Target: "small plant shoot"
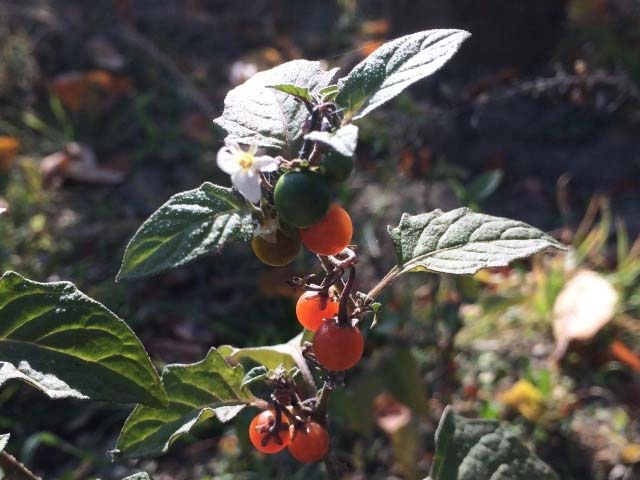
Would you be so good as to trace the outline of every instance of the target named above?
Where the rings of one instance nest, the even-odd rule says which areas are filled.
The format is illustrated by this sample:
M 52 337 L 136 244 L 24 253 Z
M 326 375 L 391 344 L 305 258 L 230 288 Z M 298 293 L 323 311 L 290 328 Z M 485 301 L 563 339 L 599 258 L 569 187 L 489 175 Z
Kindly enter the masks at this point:
M 549 249 L 565 248 L 548 234 L 522 222 L 465 210 L 404 213 L 388 231 L 395 249 L 386 253 L 396 264 L 370 291 L 358 291 L 358 226 L 335 196 L 338 186 L 344 187 L 352 171 L 359 133 L 357 122 L 448 62 L 470 34 L 461 30 L 431 30 L 400 37 L 381 46 L 346 74 L 324 69 L 321 63 L 298 59 L 257 74 L 227 94 L 221 115 L 213 121 L 227 135 L 217 154 L 217 166 L 230 177 L 226 186 L 204 182 L 200 187 L 174 195 L 141 225 L 127 246 L 117 279 L 122 282 L 157 274 L 223 252 L 230 242 L 244 243 L 260 262 L 275 268 L 292 263 L 301 254 L 318 261 L 315 272 L 303 272 L 288 283 L 301 295 L 290 320 L 303 332 L 282 345 L 245 347 L 212 346 L 206 357 L 197 363 L 166 365 L 159 376 L 144 349 L 130 328 L 109 310 L 68 283 L 37 284 L 9 271 L 0 280 L 0 385 L 15 379 L 28 383 L 53 399 L 66 397 L 135 404 L 112 451 L 114 458 L 160 457 L 180 438 L 205 421 L 229 422 L 244 409 L 254 410 L 247 437 L 258 452 L 270 455 L 286 451 L 297 461 L 306 464 L 325 461 L 328 474 L 338 479 L 332 458 L 332 428 L 341 428 L 328 422 L 332 393 L 339 388 L 349 389 L 349 373 L 371 350 L 362 327 L 385 310 L 383 291 L 403 274 L 420 271 L 452 275 L 468 275 L 490 267 L 500 267 Z M 474 423 L 447 409 L 438 428 L 431 480 L 550 479 L 556 475 L 515 438 L 509 430 L 494 423 Z M 250 359 L 256 367 L 247 372 L 242 362 Z

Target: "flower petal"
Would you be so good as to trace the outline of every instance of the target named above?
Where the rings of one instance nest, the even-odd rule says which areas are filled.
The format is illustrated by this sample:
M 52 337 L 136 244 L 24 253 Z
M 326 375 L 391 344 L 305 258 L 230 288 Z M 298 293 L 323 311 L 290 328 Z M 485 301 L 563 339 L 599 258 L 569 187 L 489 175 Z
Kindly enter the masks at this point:
M 243 196 L 252 203 L 259 203 L 261 196 L 261 177 L 250 170 L 240 170 L 231 176 L 232 183 Z
M 248 149 L 247 151 L 254 156 L 258 149 L 258 144 L 256 143 L 252 143 L 248 145 Z
M 241 168 L 239 164 L 237 155 L 230 151 L 229 147 L 225 146 L 220 149 L 217 154 L 217 164 L 219 168 L 227 174 L 232 175 L 238 172 Z
M 237 141 L 228 139 L 225 139 L 225 146 L 233 153 L 242 153 L 243 151 Z
M 254 160 L 253 167 L 257 170 L 264 172 L 272 172 L 277 170 L 279 166 L 279 162 L 275 158 L 268 156 L 264 155 L 264 156 L 255 157 Z

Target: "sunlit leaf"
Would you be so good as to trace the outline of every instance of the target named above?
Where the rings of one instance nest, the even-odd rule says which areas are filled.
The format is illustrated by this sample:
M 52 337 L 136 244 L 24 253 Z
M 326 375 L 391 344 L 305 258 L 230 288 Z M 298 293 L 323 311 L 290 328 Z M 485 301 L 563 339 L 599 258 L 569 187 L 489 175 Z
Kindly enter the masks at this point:
M 347 109 L 345 116 L 349 118 L 358 119 L 363 117 L 373 110 L 396 96 L 413 83 L 434 73 L 448 61 L 470 35 L 467 31 L 442 29 L 419 32 L 398 38 L 382 45 L 360 63 L 345 77 L 339 81 L 340 92 L 335 101 Z
M 516 260 L 530 256 L 549 248 L 565 249 L 565 247 L 549 235 L 523 222 L 473 212 L 465 207 L 444 213 L 440 210 L 418 215 L 403 214 L 399 226 L 388 229 L 396 250 L 398 266 L 398 274 L 422 270 L 453 274 L 473 274 L 484 268 L 495 267 L 503 267 Z
M 52 399 L 69 397 L 123 403 L 139 403 L 157 406 L 166 405 L 167 398 L 159 377 L 142 345 L 128 325 L 101 304 L 85 295 L 69 282 L 41 283 L 32 282 L 13 272 L 7 272 L 0 280 L 0 385 L 11 380 L 21 380 L 41 390 Z
M 301 345 L 305 333 L 304 331 L 286 343 L 269 346 L 237 348 L 227 345 L 222 346 L 218 348 L 219 353 L 225 357 L 230 362 L 234 364 L 243 359 L 250 359 L 272 371 L 282 365 L 286 370 L 295 366 L 299 368 L 302 374 L 307 380 L 312 382 L 312 376 L 308 366 L 302 354 Z
M 231 420 L 255 398 L 242 384 L 245 373 L 242 366 L 231 367 L 216 349 L 211 349 L 205 359 L 197 363 L 186 365 L 168 365 L 163 369 L 162 380 L 169 397 L 169 405 L 165 408 L 152 408 L 140 405 L 135 408 L 127 420 L 120 434 L 114 454 L 132 458 L 155 456 L 165 453 L 176 439 L 190 431 L 196 425 L 208 419 L 215 418 L 223 422 Z
M 257 144 L 262 147 L 270 147 L 284 151 L 285 154 L 293 151 L 295 142 L 303 136 L 301 128 L 308 115 L 305 105 L 289 94 L 267 87 L 275 85 L 294 85 L 312 92 L 329 85 L 335 74 L 335 70 L 324 71 L 320 63 L 304 60 L 293 60 L 269 70 L 258 73 L 241 85 L 233 89 L 226 95 L 223 114 L 213 121 L 227 132 L 227 139 L 243 144 Z
M 556 473 L 526 447 L 516 435 L 496 421 L 464 418 L 455 414 L 450 406 L 445 409 L 436 432 L 435 440 L 436 448 L 431 470 L 430 480 L 558 480 Z
M 243 198 L 232 190 L 206 182 L 199 188 L 174 195 L 142 224 L 129 243 L 125 252 L 118 280 L 152 275 L 161 271 L 181 266 L 200 257 L 218 252 L 229 242 L 250 240 L 253 227 L 250 213 L 244 209 L 245 203 Z
M 10 434 L 8 433 L 4 434 L 0 434 L 0 452 L 2 452 L 5 448 L 10 438 Z
M 350 157 L 354 154 L 357 146 L 358 134 L 358 127 L 352 124 L 349 124 L 331 133 L 330 132 L 312 131 L 303 138 L 321 143 L 331 148 L 343 156 Z

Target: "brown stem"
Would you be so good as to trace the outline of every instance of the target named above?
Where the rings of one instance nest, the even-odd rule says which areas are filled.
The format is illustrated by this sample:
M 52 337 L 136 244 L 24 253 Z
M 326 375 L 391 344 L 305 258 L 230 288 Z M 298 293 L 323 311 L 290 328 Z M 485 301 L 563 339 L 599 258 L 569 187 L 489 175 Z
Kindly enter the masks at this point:
M 352 266 L 350 269 L 348 279 L 346 284 L 344 288 L 341 293 L 339 306 L 338 317 L 338 324 L 342 326 L 346 326 L 350 324 L 349 320 L 348 303 L 353 285 L 355 281 L 356 271 L 355 267 Z
M 2 452 L 0 452 L 0 467 L 4 473 L 5 478 L 15 480 L 42 480 L 31 472 L 14 457 L 6 452 Z

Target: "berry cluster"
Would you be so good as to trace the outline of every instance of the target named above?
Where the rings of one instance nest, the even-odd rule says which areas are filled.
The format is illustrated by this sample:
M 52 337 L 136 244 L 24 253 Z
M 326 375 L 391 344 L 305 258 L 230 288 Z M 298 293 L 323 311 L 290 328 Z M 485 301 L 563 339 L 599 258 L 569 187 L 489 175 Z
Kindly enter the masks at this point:
M 250 441 L 256 449 L 265 454 L 272 454 L 280 452 L 286 447 L 291 455 L 298 461 L 302 463 L 312 463 L 322 460 L 326 455 L 329 449 L 329 435 L 325 427 L 319 423 L 312 420 L 290 424 L 288 418 L 280 413 L 269 410 L 265 410 L 252 419 L 249 429 Z
M 332 191 L 336 184 L 347 179 L 353 168 L 353 158 L 342 155 L 319 142 L 305 140 L 297 159 L 253 157 L 255 150 L 237 152 L 238 162 L 256 169 L 254 173 L 260 176 L 261 196 L 253 210 L 260 225 L 256 230 L 251 244 L 256 257 L 269 266 L 283 266 L 293 261 L 302 245 L 317 256 L 326 272 L 317 284 L 317 275 L 294 279 L 291 286 L 305 289 L 296 304 L 296 316 L 302 326 L 314 334 L 311 344 L 307 343 L 303 352 L 307 360 L 316 365 L 326 379 L 332 379 L 356 365 L 362 356 L 364 348 L 363 337 L 357 325 L 360 315 L 368 310 L 365 304 L 356 304 L 351 294 L 355 273 L 356 254 L 349 246 L 353 236 L 353 226 L 349 214 L 332 200 Z M 261 452 L 271 454 L 287 448 L 294 458 L 305 463 L 320 461 L 327 455 L 330 437 L 325 427 L 326 410 L 319 397 L 330 390 L 326 385 L 318 394 L 318 398 L 299 399 L 294 388 L 283 396 L 283 383 L 291 386 L 292 378 L 280 379 L 270 402 L 262 405 L 263 411 L 254 418 L 249 429 L 251 442 Z M 341 121 L 334 105 L 318 99 L 314 105 L 307 105 L 310 114 L 303 128 L 304 133 L 315 130 L 331 132 L 339 128 Z M 341 278 L 349 271 L 349 280 L 345 283 Z M 235 185 L 241 192 L 246 184 Z

